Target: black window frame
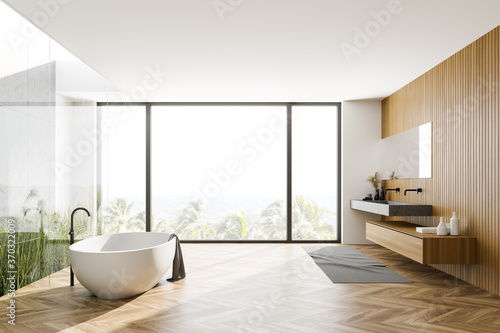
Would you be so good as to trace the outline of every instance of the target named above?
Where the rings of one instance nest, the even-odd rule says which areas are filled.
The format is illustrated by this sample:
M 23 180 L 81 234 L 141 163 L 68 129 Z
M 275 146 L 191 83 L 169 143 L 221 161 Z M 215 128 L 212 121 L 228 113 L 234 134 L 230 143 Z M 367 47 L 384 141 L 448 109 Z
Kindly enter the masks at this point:
M 342 218 L 341 181 L 341 148 L 342 144 L 341 129 L 342 110 L 340 102 L 98 102 L 96 107 L 119 106 L 145 106 L 146 110 L 146 198 L 146 210 L 145 214 L 146 224 L 146 232 L 151 232 L 151 122 L 151 107 L 154 106 L 282 106 L 286 107 L 287 117 L 287 186 L 286 192 L 287 198 L 287 240 L 180 240 L 184 243 L 341 243 L 341 222 Z M 292 237 L 292 147 L 292 113 L 293 106 L 333 106 L 337 107 L 337 156 L 337 240 L 294 240 Z

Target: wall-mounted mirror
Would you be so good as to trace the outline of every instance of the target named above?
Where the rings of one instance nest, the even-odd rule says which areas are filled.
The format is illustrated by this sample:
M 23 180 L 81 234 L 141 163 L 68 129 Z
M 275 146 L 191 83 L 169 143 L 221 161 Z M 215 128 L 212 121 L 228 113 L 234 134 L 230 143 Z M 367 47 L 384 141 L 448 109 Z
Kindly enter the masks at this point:
M 431 174 L 432 166 L 431 162 L 432 158 L 432 129 L 431 122 L 420 126 L 388 137 L 381 140 L 381 175 L 382 179 L 390 179 L 390 175 L 394 172 L 395 176 L 399 179 L 418 178 L 431 178 Z

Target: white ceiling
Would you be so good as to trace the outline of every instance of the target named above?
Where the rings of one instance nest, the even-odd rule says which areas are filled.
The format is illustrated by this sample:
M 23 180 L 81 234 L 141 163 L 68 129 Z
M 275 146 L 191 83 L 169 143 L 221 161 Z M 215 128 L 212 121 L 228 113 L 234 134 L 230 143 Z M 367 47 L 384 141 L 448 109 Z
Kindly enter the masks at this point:
M 25 0 L 3 0 L 126 93 L 136 92 L 131 99 L 139 99 L 143 86 L 150 87 L 144 100 L 153 101 L 334 101 L 382 98 L 392 93 L 500 24 L 500 0 L 402 0 L 386 26 L 377 25 L 381 31 L 374 30 L 368 46 L 362 47 L 347 60 L 341 49 L 342 42 L 355 46 L 356 28 L 377 27 L 371 11 L 387 11 L 396 0 L 129 0 L 55 0 L 51 1 Z M 148 68 L 168 73 L 157 87 L 154 81 L 147 79 Z M 222 4 L 227 10 L 220 18 L 213 4 Z M 40 7 L 44 3 L 53 3 L 48 8 Z

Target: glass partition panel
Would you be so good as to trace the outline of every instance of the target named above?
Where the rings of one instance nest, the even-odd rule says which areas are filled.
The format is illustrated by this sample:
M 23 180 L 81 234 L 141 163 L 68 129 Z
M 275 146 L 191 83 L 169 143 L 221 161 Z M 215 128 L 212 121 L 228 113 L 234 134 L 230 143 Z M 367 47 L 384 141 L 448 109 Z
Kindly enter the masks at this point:
M 0 33 L 3 37 L 0 41 L 0 217 L 0 296 L 6 293 L 11 287 L 7 276 L 15 275 L 15 287 L 19 288 L 44 277 L 64 267 L 55 265 L 52 256 L 59 254 L 51 250 L 51 245 L 47 231 L 52 228 L 51 219 L 54 208 L 55 189 L 54 148 L 55 141 L 54 134 L 55 85 L 53 77 L 54 65 L 51 61 L 49 36 L 39 33 L 28 39 L 22 37 L 23 27 L 28 25 L 27 21 L 0 1 Z

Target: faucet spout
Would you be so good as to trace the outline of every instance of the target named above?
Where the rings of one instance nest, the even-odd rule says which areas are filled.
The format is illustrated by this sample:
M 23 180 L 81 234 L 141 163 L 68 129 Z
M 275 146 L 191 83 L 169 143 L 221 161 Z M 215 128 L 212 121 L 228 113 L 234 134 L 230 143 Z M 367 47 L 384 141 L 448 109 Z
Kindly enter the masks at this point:
M 74 244 L 74 215 L 77 211 L 82 210 L 86 212 L 89 218 L 91 216 L 90 212 L 85 208 L 81 207 L 78 208 L 74 209 L 71 214 L 71 224 L 69 233 L 70 237 L 70 245 L 73 244 Z M 73 273 L 71 265 L 70 266 L 70 286 L 74 286 L 74 273 Z
M 406 192 L 410 192 L 413 191 L 417 192 L 417 195 L 422 192 L 422 188 L 418 188 L 414 189 L 406 189 L 404 192 L 404 196 L 406 196 Z
M 385 195 L 387 195 L 387 192 L 390 191 L 400 192 L 400 188 L 398 186 L 397 188 L 391 189 L 386 189 L 385 191 Z

